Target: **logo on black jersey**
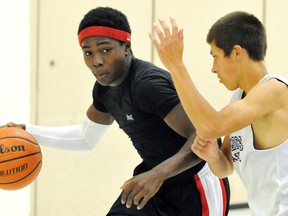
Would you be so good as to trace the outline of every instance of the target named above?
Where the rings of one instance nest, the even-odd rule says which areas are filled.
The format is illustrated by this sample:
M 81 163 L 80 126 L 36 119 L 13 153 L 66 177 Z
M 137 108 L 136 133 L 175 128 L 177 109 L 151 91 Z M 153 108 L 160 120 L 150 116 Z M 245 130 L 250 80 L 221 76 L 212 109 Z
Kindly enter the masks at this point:
M 134 121 L 134 119 L 131 113 L 129 116 L 127 113 L 126 115 L 127 121 Z

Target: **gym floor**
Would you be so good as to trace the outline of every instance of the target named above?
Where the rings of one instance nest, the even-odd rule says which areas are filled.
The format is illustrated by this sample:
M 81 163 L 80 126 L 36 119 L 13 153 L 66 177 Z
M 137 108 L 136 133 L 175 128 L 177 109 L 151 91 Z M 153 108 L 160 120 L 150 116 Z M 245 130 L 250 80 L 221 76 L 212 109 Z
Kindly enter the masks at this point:
M 242 209 L 236 209 L 230 210 L 229 214 L 227 215 L 232 216 L 251 216 L 251 214 L 248 208 L 244 208 Z

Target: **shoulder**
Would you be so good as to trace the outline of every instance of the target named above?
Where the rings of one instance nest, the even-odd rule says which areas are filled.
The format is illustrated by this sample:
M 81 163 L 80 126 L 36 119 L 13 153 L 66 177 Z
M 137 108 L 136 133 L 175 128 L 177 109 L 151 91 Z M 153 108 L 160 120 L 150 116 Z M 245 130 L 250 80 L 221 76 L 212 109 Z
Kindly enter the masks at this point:
M 163 91 L 160 89 L 164 89 L 168 90 L 169 89 L 173 91 L 176 91 L 174 87 L 174 86 L 171 75 L 165 70 L 149 62 L 137 59 L 133 59 L 133 62 L 131 66 L 131 88 L 135 90 L 133 91 L 140 93 L 137 91 L 143 92 L 147 91 L 150 92 L 152 91 L 156 93 L 158 91 Z
M 139 82 L 143 82 L 149 80 L 157 78 L 162 79 L 166 79 L 170 81 L 172 81 L 171 75 L 165 70 L 157 66 L 152 63 L 147 61 L 141 60 L 134 58 L 131 65 L 131 71 L 133 79 Z
M 283 106 L 287 106 L 288 104 L 288 90 L 286 81 L 278 76 L 271 75 L 267 75 L 262 79 L 250 90 L 245 98 L 251 104 L 258 104 L 263 110 L 272 111 L 278 109 Z
M 287 85 L 288 87 L 288 79 L 283 76 L 279 74 L 268 74 L 261 79 L 258 84 L 254 86 L 251 90 L 251 92 L 255 93 L 259 92 L 260 93 L 264 96 L 268 98 L 273 96 L 277 97 L 281 96 L 278 94 L 283 93 L 287 96 L 288 92 Z
M 131 70 L 132 75 L 131 78 L 131 96 L 135 104 L 139 107 L 145 107 L 146 111 L 151 112 L 155 112 L 159 111 L 161 116 L 165 116 L 178 102 L 179 104 L 179 99 L 170 74 L 166 71 L 158 67 L 151 63 L 139 60 L 137 62 L 133 62 Z
M 97 81 L 95 81 L 93 88 L 92 92 L 93 90 L 93 96 L 104 94 L 102 93 L 104 92 L 106 88 L 104 86 L 100 85 L 101 84 Z
M 259 82 L 260 83 L 262 83 L 269 80 L 277 80 L 286 84 L 287 86 L 288 84 L 288 79 L 282 75 L 281 74 L 271 73 L 272 74 L 268 74 L 262 78 Z
M 150 62 L 134 58 L 131 65 L 131 70 L 133 73 L 135 77 L 145 77 L 158 76 L 167 78 L 171 79 L 171 75 L 165 70 L 161 68 Z

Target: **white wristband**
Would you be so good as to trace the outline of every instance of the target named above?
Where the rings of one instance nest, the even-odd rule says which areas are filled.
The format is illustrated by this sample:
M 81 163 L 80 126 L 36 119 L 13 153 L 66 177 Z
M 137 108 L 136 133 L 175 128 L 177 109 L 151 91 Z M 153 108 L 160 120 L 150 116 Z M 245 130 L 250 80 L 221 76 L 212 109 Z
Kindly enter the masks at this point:
M 73 151 L 89 151 L 94 150 L 96 146 L 105 133 L 111 125 L 103 125 L 92 122 L 86 115 L 81 125 L 74 125 L 58 127 L 49 127 L 27 124 L 26 127 L 27 132 L 31 133 L 40 145 L 51 147 L 64 150 Z

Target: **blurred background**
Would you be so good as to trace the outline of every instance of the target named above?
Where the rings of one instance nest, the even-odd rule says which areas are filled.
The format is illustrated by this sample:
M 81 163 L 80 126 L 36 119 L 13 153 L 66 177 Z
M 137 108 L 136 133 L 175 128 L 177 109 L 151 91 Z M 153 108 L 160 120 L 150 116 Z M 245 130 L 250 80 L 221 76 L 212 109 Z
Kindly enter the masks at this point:
M 284 0 L 179 0 L 175 1 L 171 0 L 64 0 L 0 0 L 0 18 L 1 30 L 0 39 L 2 43 L 0 54 L 1 73 L 0 86 L 1 98 L 0 115 L 1 125 L 11 121 L 19 123 L 30 123 L 48 126 L 57 126 L 80 123 L 88 107 L 92 102 L 92 88 L 95 80 L 91 73 L 86 67 L 82 58 L 82 53 L 77 40 L 77 30 L 79 22 L 89 10 L 99 6 L 109 6 L 120 10 L 126 14 L 132 29 L 132 48 L 136 57 L 150 61 L 161 67 L 162 66 L 148 36 L 153 22 L 160 18 L 168 21 L 170 16 L 176 18 L 178 25 L 184 28 L 185 45 L 184 56 L 185 62 L 196 84 L 200 91 L 215 108 L 220 109 L 229 102 L 232 93 L 227 91 L 223 85 L 219 85 L 217 78 L 211 73 L 212 59 L 209 53 L 210 49 L 206 42 L 206 34 L 213 23 L 227 13 L 237 10 L 243 10 L 254 14 L 263 22 L 267 30 L 268 42 L 267 56 L 265 60 L 269 71 L 273 73 L 278 73 L 288 76 L 288 64 L 286 53 L 288 46 L 286 42 L 288 36 L 286 11 L 288 7 L 288 2 Z M 25 188 L 17 191 L 8 191 L 0 190 L 1 216 L 77 216 L 81 215 L 98 216 L 104 216 L 121 191 L 120 186 L 132 176 L 133 168 L 141 161 L 127 136 L 114 124 L 93 153 L 86 153 L 68 152 L 42 147 L 43 159 L 43 164 L 41 172 L 36 182 Z M 233 209 L 247 208 L 247 199 L 245 189 L 237 176 L 233 174 L 230 178 L 231 186 L 231 205 Z

